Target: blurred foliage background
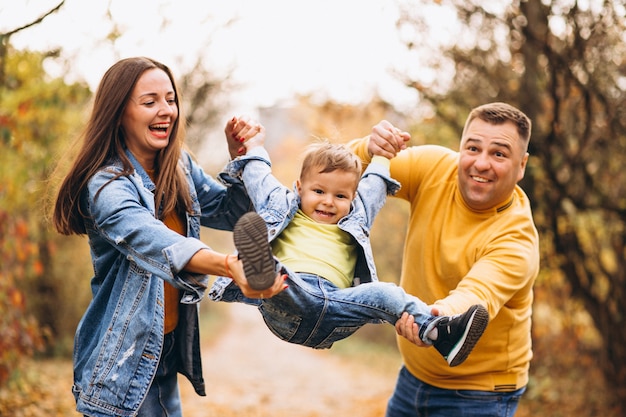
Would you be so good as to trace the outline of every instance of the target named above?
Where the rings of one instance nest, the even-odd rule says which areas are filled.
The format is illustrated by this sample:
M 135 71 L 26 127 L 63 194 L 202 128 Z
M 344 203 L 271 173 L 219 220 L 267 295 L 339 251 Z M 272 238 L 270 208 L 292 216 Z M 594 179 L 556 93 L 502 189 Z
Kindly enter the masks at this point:
M 623 165 L 626 143 L 626 10 L 622 1 L 516 0 L 488 3 L 472 0 L 397 0 L 402 13 L 396 27 L 418 66 L 431 72 L 398 72 L 397 76 L 419 93 L 420 101 L 413 110 L 401 112 L 379 98 L 357 106 L 297 97 L 292 106 L 259 109 L 259 118 L 268 130 L 267 146 L 273 158 L 275 173 L 287 185 L 297 177 L 300 160 L 295 157 L 306 143 L 320 137 L 342 142 L 367 134 L 372 125 L 385 118 L 412 133 L 412 144 L 437 143 L 456 149 L 465 118 L 472 107 L 491 101 L 506 101 L 524 110 L 533 120 L 529 167 L 522 185 L 533 202 L 536 223 L 541 235 L 542 270 L 536 285 L 533 334 L 535 355 L 531 368 L 531 380 L 518 415 L 584 416 L 621 416 L 626 410 L 626 260 L 625 252 L 626 188 Z M 74 142 L 86 118 L 93 92 L 82 82 L 70 83 L 45 73 L 46 61 L 69 65 L 61 50 L 47 51 L 14 50 L 10 37 L 39 23 L 46 13 L 39 20 L 0 35 L 0 313 L 0 395 L 23 385 L 23 363 L 51 357 L 70 358 L 74 329 L 90 297 L 88 281 L 91 276 L 88 248 L 83 237 L 58 237 L 46 219 L 55 187 L 76 147 Z M 228 103 L 229 79 L 213 77 L 211 68 L 201 58 L 188 74 L 178 74 L 189 123 L 189 144 L 210 173 L 216 173 L 227 160 L 224 143 L 203 140 L 206 131 L 221 132 Z M 390 199 L 375 224 L 372 236 L 377 264 L 384 281 L 398 280 L 407 210 L 403 202 Z M 434 29 L 428 14 L 440 9 L 452 13 L 456 21 L 445 38 L 432 37 Z M 366 328 L 355 337 L 395 350 L 394 333 Z M 212 246 L 228 248 L 231 236 L 217 233 L 210 236 Z

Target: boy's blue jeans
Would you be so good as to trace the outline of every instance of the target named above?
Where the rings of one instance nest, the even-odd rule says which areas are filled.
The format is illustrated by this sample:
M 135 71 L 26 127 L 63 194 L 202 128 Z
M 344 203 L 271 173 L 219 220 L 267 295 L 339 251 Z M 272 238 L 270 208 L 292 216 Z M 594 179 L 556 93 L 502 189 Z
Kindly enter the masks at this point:
M 266 324 L 273 333 L 284 341 L 319 349 L 330 348 L 334 342 L 350 336 L 365 324 L 387 322 L 394 324 L 405 311 L 414 316 L 418 326 L 429 325 L 436 318 L 430 314 L 430 308 L 418 298 L 407 294 L 403 289 L 393 283 L 373 282 L 343 289 L 337 287 L 329 281 L 316 275 L 303 273 L 296 274 L 289 272 L 287 282 L 289 288 L 269 299 L 252 299 L 244 297 L 237 286 L 231 285 L 225 290 L 221 301 L 232 302 L 242 302 L 258 306 Z
M 388 403 L 386 417 L 416 417 L 420 416 L 437 417 L 514 417 L 520 399 L 526 388 L 524 387 L 512 392 L 492 392 L 486 391 L 441 389 L 424 383 L 412 375 L 406 368 L 402 367 L 400 371 L 394 393 Z

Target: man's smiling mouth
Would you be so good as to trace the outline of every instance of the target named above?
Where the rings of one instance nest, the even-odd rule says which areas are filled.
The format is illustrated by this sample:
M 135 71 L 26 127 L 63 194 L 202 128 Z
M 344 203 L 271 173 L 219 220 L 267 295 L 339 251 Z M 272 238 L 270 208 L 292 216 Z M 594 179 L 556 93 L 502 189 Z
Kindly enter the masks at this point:
M 491 181 L 483 177 L 474 176 L 470 176 L 470 178 L 477 182 L 484 183 L 490 182 Z

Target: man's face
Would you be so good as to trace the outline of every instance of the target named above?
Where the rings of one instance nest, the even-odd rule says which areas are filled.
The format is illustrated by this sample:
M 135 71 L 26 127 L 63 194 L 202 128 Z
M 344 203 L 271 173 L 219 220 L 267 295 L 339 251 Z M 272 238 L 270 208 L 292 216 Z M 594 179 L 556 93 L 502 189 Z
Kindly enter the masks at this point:
M 526 150 L 518 134 L 516 125 L 512 122 L 506 122 L 502 124 L 492 124 L 477 118 L 470 123 L 461 140 L 460 155 L 458 170 L 459 187 L 465 203 L 474 210 L 484 210 L 494 208 L 505 204 L 510 198 L 516 184 L 523 178 L 528 157 Z

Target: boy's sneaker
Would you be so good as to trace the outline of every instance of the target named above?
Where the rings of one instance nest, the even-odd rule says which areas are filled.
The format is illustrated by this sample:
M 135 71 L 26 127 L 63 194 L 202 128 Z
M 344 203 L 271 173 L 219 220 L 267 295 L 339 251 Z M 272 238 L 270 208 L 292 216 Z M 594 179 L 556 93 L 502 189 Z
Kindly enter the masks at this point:
M 258 291 L 266 290 L 273 285 L 276 277 L 275 262 L 268 239 L 267 227 L 264 220 L 255 212 L 248 212 L 239 219 L 234 228 L 233 235 L 234 243 L 240 259 L 242 260 L 244 272 L 247 280 L 250 287 Z
M 464 362 L 485 330 L 489 320 L 489 315 L 485 308 L 481 305 L 473 305 L 468 311 L 462 314 L 449 317 L 445 317 L 436 324 L 438 331 L 437 340 L 433 342 L 434 347 L 438 350 L 452 368 Z

